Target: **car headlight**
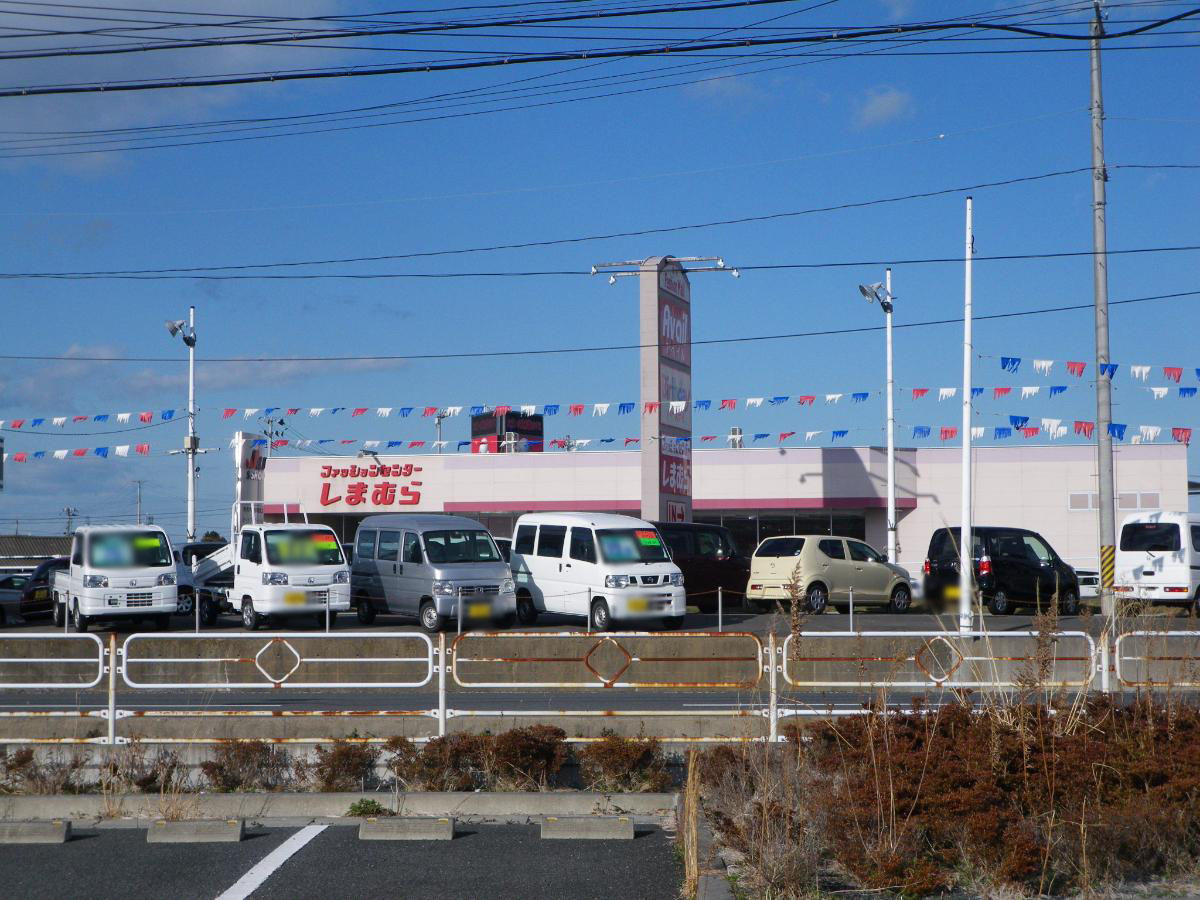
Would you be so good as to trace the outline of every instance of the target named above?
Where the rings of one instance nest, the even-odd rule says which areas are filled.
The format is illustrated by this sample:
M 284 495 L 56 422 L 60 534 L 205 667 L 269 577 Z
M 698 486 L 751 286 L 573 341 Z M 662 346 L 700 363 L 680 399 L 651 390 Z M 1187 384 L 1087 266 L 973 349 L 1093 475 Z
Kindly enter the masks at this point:
M 110 582 L 106 576 L 94 575 L 85 575 L 83 581 L 84 588 L 107 588 Z
M 684 577 L 682 573 L 668 575 L 670 585 L 681 587 L 684 585 Z
M 512 593 L 515 589 L 514 581 L 511 579 L 507 579 L 501 582 L 500 589 L 500 593 Z
M 265 585 L 288 585 L 288 575 L 284 573 L 263 572 L 262 575 L 262 583 Z
M 176 584 L 177 578 L 175 573 L 166 573 L 158 576 L 157 581 L 157 586 L 171 586 Z
M 432 591 L 435 596 L 450 596 L 454 594 L 455 590 L 453 585 L 450 581 L 444 580 L 435 580 L 432 585 Z
M 605 579 L 605 587 L 610 588 L 627 588 L 632 582 L 632 576 L 624 575 L 608 575 Z
M 333 580 L 333 584 L 350 584 L 350 572 L 347 570 L 343 570 L 336 573 Z

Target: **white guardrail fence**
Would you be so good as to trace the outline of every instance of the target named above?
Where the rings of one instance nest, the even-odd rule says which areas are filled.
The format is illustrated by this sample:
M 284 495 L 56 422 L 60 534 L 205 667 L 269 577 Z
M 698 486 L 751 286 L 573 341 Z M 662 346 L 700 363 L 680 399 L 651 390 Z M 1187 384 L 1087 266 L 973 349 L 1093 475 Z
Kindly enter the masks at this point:
M 905 695 L 944 691 L 1129 691 L 1200 688 L 1200 631 L 1130 631 L 1102 641 L 1084 632 L 980 631 L 963 634 L 937 631 L 802 632 L 779 639 L 740 632 L 470 632 L 432 637 L 416 632 L 154 633 L 133 634 L 118 645 L 116 635 L 0 634 L 0 746 L 27 744 L 202 744 L 255 740 L 308 745 L 338 739 L 380 743 L 397 734 L 422 742 L 454 731 L 497 730 L 536 722 L 560 724 L 572 741 L 585 742 L 620 727 L 670 743 L 778 740 L 780 724 L 794 717 L 857 714 L 889 690 Z

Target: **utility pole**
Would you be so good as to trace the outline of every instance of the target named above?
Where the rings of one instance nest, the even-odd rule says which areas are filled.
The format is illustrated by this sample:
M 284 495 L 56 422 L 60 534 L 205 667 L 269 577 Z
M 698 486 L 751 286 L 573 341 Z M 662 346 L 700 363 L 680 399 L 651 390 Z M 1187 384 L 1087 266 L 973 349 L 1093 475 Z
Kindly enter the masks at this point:
M 1109 362 L 1109 342 L 1106 219 L 1106 189 L 1107 175 L 1104 152 L 1102 85 L 1100 47 L 1103 30 L 1100 3 L 1095 1 L 1090 44 L 1091 76 L 1091 117 L 1093 204 L 1093 262 L 1095 319 L 1097 420 L 1096 424 L 1099 515 L 1100 600 L 1103 614 L 1111 619 L 1116 614 L 1113 588 L 1115 557 L 1115 491 L 1112 436 L 1108 430 L 1112 420 L 1111 401 L 1111 379 L 1101 372 L 1101 366 Z
M 895 426 L 894 415 L 893 323 L 893 300 L 891 279 L 892 271 L 889 266 L 885 272 L 885 291 L 888 299 L 885 308 L 886 354 L 886 402 L 887 424 L 886 444 L 887 448 L 887 539 L 888 561 L 894 565 L 898 564 L 897 515 L 896 506 L 896 476 L 894 430 Z
M 144 480 L 134 480 L 133 482 L 137 487 L 136 514 L 136 520 L 138 525 L 142 525 L 142 487 L 144 483 Z
M 283 418 L 268 417 L 260 420 L 265 425 L 264 429 L 267 439 L 267 443 L 265 457 L 270 458 L 272 454 L 274 444 L 277 438 L 281 437 L 285 430 L 286 423 Z
M 78 510 L 69 506 L 63 508 L 63 512 L 66 517 L 66 523 L 65 534 L 70 535 L 72 531 L 73 518 L 78 515 Z
M 445 408 L 439 408 L 435 416 L 436 440 L 436 449 L 438 454 L 441 454 L 443 449 L 442 436 L 442 423 L 445 418 L 449 418 Z
M 972 331 L 973 299 L 973 200 L 969 195 L 966 199 L 963 362 L 961 506 L 959 604 L 959 632 L 963 633 L 971 631 L 974 573 L 972 527 L 972 471 L 971 467 L 972 387 L 973 340 Z

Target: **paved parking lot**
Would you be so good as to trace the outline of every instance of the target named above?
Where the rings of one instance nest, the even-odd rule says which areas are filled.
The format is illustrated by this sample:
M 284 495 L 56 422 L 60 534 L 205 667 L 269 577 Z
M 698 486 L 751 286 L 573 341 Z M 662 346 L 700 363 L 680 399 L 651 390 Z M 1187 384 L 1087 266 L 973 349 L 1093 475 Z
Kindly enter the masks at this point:
M 5 895 L 13 897 L 118 896 L 132 900 L 171 898 L 216 898 L 238 885 L 227 897 L 246 896 L 292 900 L 346 896 L 374 897 L 483 898 L 571 897 L 575 900 L 677 898 L 683 874 L 669 835 L 656 828 L 640 829 L 634 841 L 541 841 L 537 826 L 459 826 L 459 836 L 451 842 L 360 842 L 354 826 L 323 827 L 285 861 L 275 852 L 300 829 L 268 828 L 248 829 L 247 839 L 239 844 L 146 844 L 142 829 L 109 829 L 82 831 L 68 844 L 59 846 L 0 846 L 0 871 L 4 871 Z M 243 893 L 257 878 L 245 876 L 264 860 L 265 880 L 249 893 Z

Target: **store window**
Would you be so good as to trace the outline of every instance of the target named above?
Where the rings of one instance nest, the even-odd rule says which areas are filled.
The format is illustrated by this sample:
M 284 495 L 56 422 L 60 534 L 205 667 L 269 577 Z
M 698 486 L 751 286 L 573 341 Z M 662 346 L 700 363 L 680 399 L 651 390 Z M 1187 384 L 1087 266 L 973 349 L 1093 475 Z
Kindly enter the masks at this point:
M 759 541 L 772 537 L 785 536 L 794 534 L 794 519 L 793 515 L 763 514 L 758 519 L 758 533 Z

